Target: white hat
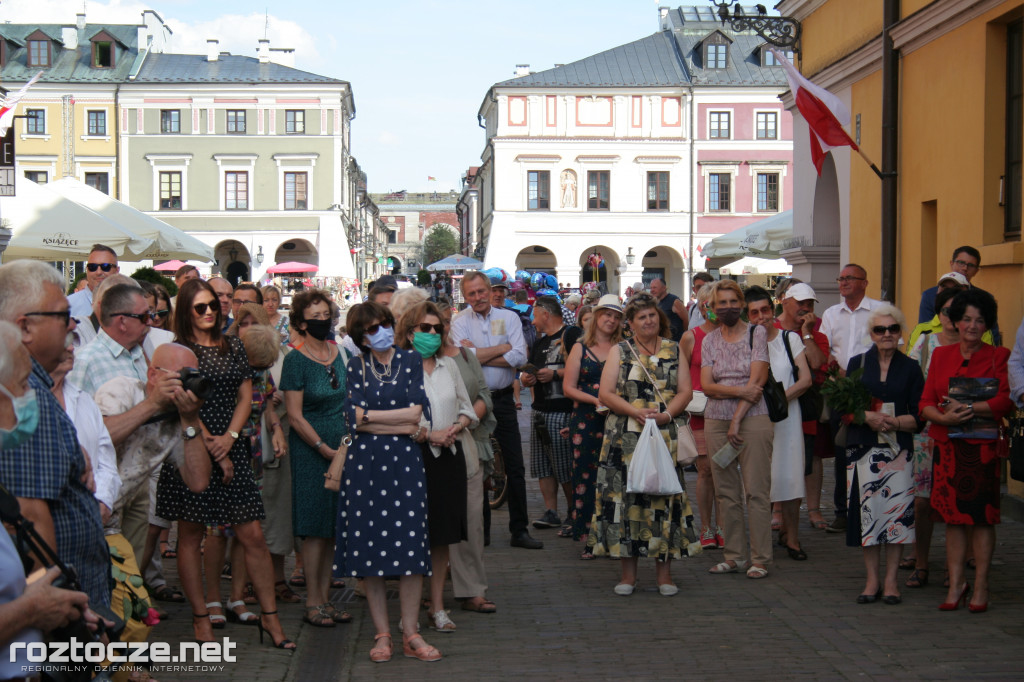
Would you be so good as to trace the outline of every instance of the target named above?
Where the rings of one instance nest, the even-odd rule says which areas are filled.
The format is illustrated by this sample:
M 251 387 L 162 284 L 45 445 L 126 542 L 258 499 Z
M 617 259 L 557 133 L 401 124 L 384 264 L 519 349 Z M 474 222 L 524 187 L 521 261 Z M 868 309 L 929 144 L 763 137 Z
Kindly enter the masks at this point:
M 612 310 L 621 314 L 623 310 L 617 295 L 613 294 L 605 294 L 600 299 L 593 309 L 595 313 L 602 309 Z
M 798 283 L 791 286 L 787 291 L 783 299 L 795 299 L 799 301 L 814 300 L 812 301 L 819 302 L 812 287 L 805 283 Z
M 940 277 L 937 283 L 940 287 L 944 281 L 951 280 L 964 287 L 969 286 L 969 282 L 964 274 L 956 272 L 949 272 Z

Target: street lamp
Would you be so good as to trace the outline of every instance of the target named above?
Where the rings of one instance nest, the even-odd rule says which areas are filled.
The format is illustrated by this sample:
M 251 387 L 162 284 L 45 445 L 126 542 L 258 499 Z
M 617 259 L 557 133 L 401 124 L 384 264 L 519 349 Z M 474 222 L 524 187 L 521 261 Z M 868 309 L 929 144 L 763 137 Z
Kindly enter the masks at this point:
M 798 45 L 801 32 L 801 23 L 794 18 L 781 16 L 768 16 L 766 7 L 761 4 L 755 5 L 758 15 L 748 15 L 744 13 L 741 3 L 730 0 L 709 0 L 718 8 L 717 13 L 723 24 L 729 23 L 733 31 L 740 32 L 748 30 L 752 30 L 773 46 L 792 49 L 799 52 Z M 729 7 L 735 5 L 731 13 Z
M 0 257 L 1 257 L 11 241 L 14 232 L 8 228 L 9 221 L 5 219 L 0 222 Z
M 238 254 L 238 250 L 233 246 L 228 253 L 231 263 L 236 262 Z
M 264 261 L 264 256 L 262 246 L 258 246 L 258 252 L 255 257 L 255 261 L 259 267 Z
M 626 256 L 626 261 L 628 265 L 634 264 L 636 256 L 633 254 L 632 247 L 628 247 L 628 250 Z

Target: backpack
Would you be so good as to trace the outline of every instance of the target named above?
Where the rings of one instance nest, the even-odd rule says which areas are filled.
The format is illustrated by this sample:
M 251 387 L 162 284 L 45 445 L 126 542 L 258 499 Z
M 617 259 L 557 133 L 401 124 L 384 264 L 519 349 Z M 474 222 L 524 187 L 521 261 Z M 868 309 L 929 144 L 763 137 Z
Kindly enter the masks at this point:
M 510 308 L 519 316 L 522 327 L 522 331 L 527 350 L 528 356 L 532 351 L 532 349 L 537 340 L 538 336 L 536 328 L 531 320 L 532 306 L 527 306 L 525 312 L 516 307 Z

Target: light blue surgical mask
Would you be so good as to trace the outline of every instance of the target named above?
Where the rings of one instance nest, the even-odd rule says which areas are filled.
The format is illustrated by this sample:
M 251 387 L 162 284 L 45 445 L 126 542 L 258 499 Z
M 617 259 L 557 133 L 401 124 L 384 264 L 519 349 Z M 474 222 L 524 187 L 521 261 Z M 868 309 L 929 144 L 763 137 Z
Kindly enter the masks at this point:
M 371 335 L 367 335 L 367 339 L 371 348 L 377 351 L 384 351 L 392 347 L 394 343 L 394 332 L 392 328 L 381 326 L 378 330 L 376 334 Z
M 7 449 L 14 448 L 26 441 L 35 433 L 39 418 L 39 411 L 36 392 L 33 388 L 28 389 L 22 396 L 16 397 L 2 384 L 0 384 L 0 391 L 11 400 L 14 413 L 17 423 L 12 430 L 0 429 L 0 449 Z

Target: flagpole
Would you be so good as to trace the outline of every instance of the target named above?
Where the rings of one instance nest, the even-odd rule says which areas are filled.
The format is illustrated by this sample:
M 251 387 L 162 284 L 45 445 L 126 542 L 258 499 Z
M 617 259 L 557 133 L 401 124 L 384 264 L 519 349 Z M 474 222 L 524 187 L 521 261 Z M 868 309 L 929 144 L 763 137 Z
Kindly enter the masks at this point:
M 870 167 L 876 174 L 880 179 L 884 179 L 886 177 L 883 173 L 871 159 L 866 154 L 861 147 L 858 146 L 857 151 L 862 158 Z

